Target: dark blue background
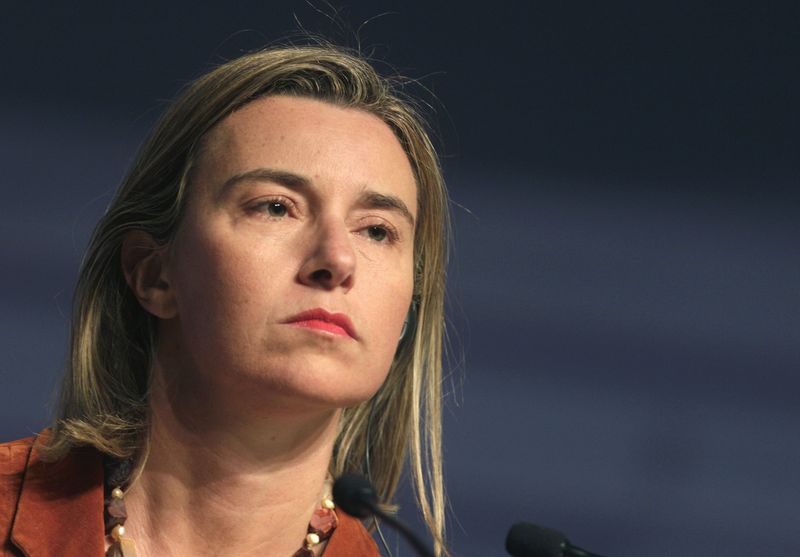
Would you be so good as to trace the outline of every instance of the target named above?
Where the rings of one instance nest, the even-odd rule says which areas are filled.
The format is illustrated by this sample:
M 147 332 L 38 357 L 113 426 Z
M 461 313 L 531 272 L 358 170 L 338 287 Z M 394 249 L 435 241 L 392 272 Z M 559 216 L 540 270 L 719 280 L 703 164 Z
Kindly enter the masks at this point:
M 361 2 L 345 6 L 337 25 L 304 2 L 243 2 L 235 6 L 174 2 L 165 7 L 156 4 L 57 6 L 4 5 L 0 23 L 0 185 L 0 261 L 0 436 L 8 440 L 43 427 L 66 352 L 71 293 L 85 242 L 149 127 L 183 83 L 236 53 L 271 42 L 297 29 L 292 12 L 310 29 L 369 51 L 426 84 L 454 203 L 455 247 L 450 273 L 451 384 L 446 416 L 446 465 L 451 506 L 450 536 L 457 556 L 503 555 L 504 533 L 513 522 L 524 519 L 563 529 L 577 544 L 611 556 L 796 554 L 800 549 L 800 444 L 800 261 L 797 248 L 800 235 L 798 67 L 798 9 L 789 3 L 706 3 L 495 2 L 490 5 Z

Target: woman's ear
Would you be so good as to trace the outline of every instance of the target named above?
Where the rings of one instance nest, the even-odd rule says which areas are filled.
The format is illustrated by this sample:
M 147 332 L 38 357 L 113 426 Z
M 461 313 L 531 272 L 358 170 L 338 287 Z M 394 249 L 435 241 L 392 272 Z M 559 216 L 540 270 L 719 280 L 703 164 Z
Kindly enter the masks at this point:
M 173 289 L 168 276 L 168 249 L 164 246 L 159 245 L 150 234 L 139 230 L 127 232 L 123 240 L 121 254 L 122 269 L 127 283 L 133 294 L 144 309 L 153 315 L 162 319 L 169 319 L 177 316 L 177 308 Z

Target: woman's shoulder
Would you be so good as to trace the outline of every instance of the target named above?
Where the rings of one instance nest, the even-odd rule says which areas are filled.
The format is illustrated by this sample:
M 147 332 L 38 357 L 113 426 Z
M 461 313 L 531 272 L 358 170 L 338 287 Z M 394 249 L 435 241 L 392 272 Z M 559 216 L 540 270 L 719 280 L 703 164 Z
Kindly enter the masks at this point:
M 0 482 L 5 482 L 10 478 L 23 472 L 37 438 L 37 436 L 32 436 L 21 439 L 0 443 Z
M 37 437 L 33 436 L 0 444 L 0 522 L 5 522 L 11 505 L 11 501 L 16 499 L 19 493 L 23 477 L 31 456 L 32 450 Z
M 79 484 L 82 488 L 91 485 L 102 484 L 102 455 L 92 447 L 74 447 L 62 459 L 54 460 L 43 455 L 42 447 L 46 445 L 51 435 L 50 430 L 46 429 L 36 435 L 16 440 L 0 443 L 0 497 L 5 494 L 3 490 L 11 486 L 18 486 L 11 495 L 19 496 L 23 487 L 28 488 L 31 482 L 35 488 L 55 485 L 60 482 L 65 491 L 70 491 L 69 484 Z
M 61 460 L 49 462 L 41 458 L 37 446 L 49 437 L 46 431 L 39 435 L 0 444 L 0 549 L 19 548 L 26 554 L 83 555 L 81 548 L 100 544 L 95 554 L 102 554 L 102 518 L 103 500 L 102 477 L 102 456 L 95 449 L 77 447 Z
M 4 547 L 5 541 L 9 536 L 9 531 L 16 508 L 25 470 L 31 455 L 36 439 L 35 435 L 22 439 L 0 443 L 0 548 Z
M 37 448 L 47 441 L 51 435 L 51 429 L 45 429 L 37 434 L 10 441 L 0 442 L 0 498 L 3 494 L 3 486 L 14 485 L 20 481 L 29 467 L 42 464 L 43 460 Z

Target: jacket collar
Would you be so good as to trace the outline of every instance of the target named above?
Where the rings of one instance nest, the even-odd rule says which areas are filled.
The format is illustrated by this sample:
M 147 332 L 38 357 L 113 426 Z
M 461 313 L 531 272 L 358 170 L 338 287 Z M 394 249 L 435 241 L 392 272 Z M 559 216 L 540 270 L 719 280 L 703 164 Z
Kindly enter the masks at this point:
M 41 460 L 37 446 L 41 436 L 31 449 L 22 482 L 16 511 L 11 531 L 11 541 L 28 557 L 71 557 L 102 556 L 104 551 L 103 512 L 103 474 L 102 459 L 97 451 L 87 448 L 79 448 L 72 451 L 64 458 L 56 462 L 45 462 Z

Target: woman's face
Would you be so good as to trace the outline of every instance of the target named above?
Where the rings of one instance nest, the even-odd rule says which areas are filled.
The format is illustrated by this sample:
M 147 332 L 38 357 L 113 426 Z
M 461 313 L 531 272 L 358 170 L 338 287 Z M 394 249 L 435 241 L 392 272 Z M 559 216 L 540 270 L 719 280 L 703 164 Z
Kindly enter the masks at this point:
M 181 369 L 219 392 L 252 395 L 270 405 L 344 407 L 367 399 L 380 387 L 390 367 L 412 296 L 414 229 L 417 213 L 416 183 L 406 155 L 390 128 L 373 114 L 309 99 L 275 95 L 252 102 L 225 119 L 209 134 L 192 178 L 187 211 L 171 248 L 167 266 L 168 279 L 175 298 L 176 316 L 163 324 L 161 342 L 168 343 L 179 358 Z

